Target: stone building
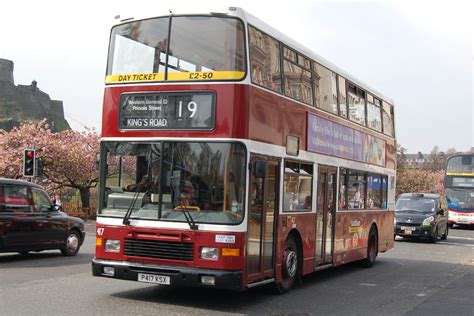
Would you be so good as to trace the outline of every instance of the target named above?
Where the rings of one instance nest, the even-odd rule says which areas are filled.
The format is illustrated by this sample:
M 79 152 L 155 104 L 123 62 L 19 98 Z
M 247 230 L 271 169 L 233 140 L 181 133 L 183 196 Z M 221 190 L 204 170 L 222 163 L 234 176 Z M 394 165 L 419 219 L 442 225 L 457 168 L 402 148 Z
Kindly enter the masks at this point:
M 40 90 L 36 81 L 34 79 L 30 85 L 15 85 L 13 73 L 14 73 L 14 63 L 10 60 L 0 58 L 0 129 L 8 131 L 24 122 L 32 121 L 37 122 L 46 118 L 50 125 L 53 131 L 59 131 L 71 128 L 64 117 L 63 101 L 58 100 L 52 100 L 48 94 Z

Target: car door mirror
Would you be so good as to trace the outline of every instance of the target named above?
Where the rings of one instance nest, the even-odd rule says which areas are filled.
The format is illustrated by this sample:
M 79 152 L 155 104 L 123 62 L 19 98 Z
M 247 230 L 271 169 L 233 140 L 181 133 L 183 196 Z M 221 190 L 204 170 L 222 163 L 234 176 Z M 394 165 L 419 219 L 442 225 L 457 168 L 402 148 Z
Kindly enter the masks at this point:
M 62 209 L 61 205 L 54 205 L 50 207 L 51 211 L 62 211 Z
M 41 205 L 39 208 L 39 211 L 43 212 L 47 212 L 51 210 L 49 206 L 45 205 Z

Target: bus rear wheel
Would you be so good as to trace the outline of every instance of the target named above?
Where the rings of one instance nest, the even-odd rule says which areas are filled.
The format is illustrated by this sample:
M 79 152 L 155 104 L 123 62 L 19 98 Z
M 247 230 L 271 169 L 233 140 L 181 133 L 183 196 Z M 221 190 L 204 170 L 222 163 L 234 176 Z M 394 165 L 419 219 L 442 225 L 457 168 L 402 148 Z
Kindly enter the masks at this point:
M 367 257 L 361 261 L 362 266 L 368 268 L 372 267 L 374 265 L 378 252 L 378 237 L 377 232 L 374 226 L 372 226 L 369 233 L 368 237 L 367 250 Z
M 282 278 L 281 282 L 275 284 L 277 294 L 282 294 L 288 292 L 294 285 L 300 273 L 299 268 L 299 258 L 298 249 L 295 241 L 293 237 L 289 236 L 285 243 L 285 247 L 282 258 Z

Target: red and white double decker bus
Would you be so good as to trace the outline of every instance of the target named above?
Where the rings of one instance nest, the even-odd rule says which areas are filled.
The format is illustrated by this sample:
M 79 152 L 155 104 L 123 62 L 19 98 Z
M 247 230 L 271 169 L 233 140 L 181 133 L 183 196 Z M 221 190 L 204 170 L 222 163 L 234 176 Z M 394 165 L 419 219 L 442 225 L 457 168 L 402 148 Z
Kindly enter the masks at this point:
M 378 253 L 393 248 L 393 221 L 396 149 L 392 101 L 241 9 L 230 7 L 226 13 L 176 14 L 140 20 L 129 20 L 113 27 L 111 32 L 104 100 L 100 162 L 100 199 L 97 220 L 96 254 L 91 265 L 95 276 L 177 286 L 209 287 L 240 290 L 273 282 L 281 293 L 289 290 L 300 277 L 318 270 L 360 260 L 366 266 L 372 266 Z

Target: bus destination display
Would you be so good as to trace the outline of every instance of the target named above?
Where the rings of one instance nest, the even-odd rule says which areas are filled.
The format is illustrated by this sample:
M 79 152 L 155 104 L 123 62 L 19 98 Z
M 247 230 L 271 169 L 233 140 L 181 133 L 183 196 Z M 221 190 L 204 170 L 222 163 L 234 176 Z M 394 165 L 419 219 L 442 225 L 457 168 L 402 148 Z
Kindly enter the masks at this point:
M 120 114 L 119 125 L 120 129 L 151 130 L 213 130 L 215 122 L 215 94 L 208 92 L 169 92 L 165 93 L 144 93 L 122 94 L 120 101 Z

